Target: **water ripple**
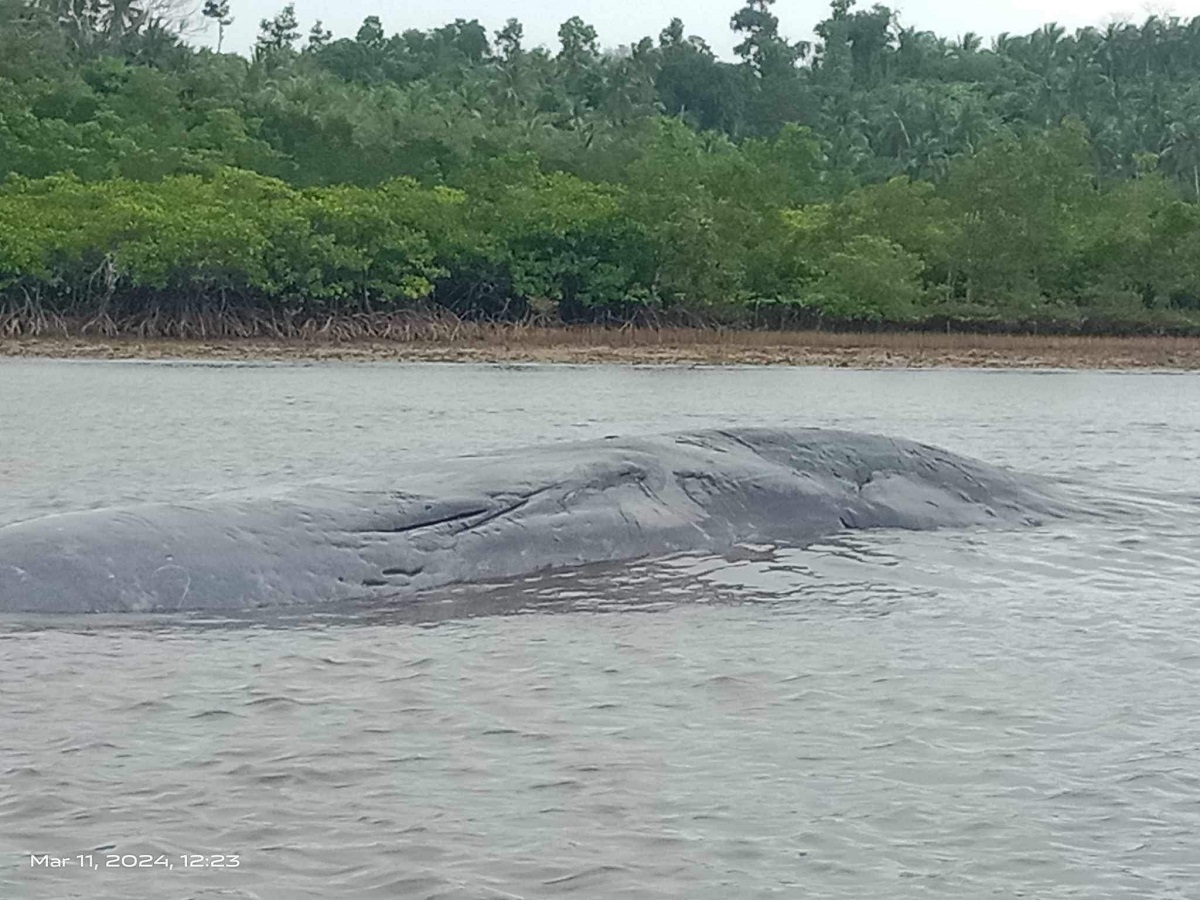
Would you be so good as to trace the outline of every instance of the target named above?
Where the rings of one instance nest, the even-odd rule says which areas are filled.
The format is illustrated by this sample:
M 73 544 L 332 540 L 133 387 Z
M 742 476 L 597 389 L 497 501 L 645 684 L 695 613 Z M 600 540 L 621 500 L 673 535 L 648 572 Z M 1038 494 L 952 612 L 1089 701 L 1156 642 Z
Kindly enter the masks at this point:
M 24 427 L 0 430 L 0 457 L 29 461 L 30 479 L 0 495 L 0 522 L 56 508 L 186 496 L 202 488 L 266 485 L 279 473 L 384 472 L 402 453 L 440 454 L 469 437 L 473 448 L 728 422 L 833 425 L 903 434 L 1069 479 L 1103 516 L 1023 531 L 854 534 L 805 549 L 758 545 L 721 557 L 687 556 L 444 591 L 412 602 L 231 616 L 19 618 L 0 621 L 0 897 L 107 900 L 155 896 L 273 900 L 392 898 L 892 897 L 1185 898 L 1200 896 L 1200 557 L 1200 500 L 1180 474 L 1192 472 L 1200 405 L 1195 379 L 1067 374 L 1029 378 L 991 373 L 654 372 L 441 370 L 434 367 L 204 368 L 3 366 L 0 418 Z M 30 868 L 29 854 L 168 857 L 175 868 Z M 237 869 L 182 866 L 194 854 L 239 858 Z M 304 395 L 314 418 L 300 426 L 278 398 Z M 138 395 L 144 406 L 102 401 Z

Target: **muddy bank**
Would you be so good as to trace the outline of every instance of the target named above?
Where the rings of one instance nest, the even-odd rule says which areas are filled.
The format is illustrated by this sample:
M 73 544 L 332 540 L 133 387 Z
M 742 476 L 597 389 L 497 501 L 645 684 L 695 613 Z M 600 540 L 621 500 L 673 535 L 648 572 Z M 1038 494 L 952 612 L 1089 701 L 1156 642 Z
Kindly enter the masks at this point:
M 978 367 L 997 368 L 1161 369 L 1200 370 L 1200 337 L 1105 337 L 910 333 L 861 334 L 857 333 L 721 331 L 709 329 L 621 329 L 467 325 L 435 340 L 352 340 L 235 338 L 176 340 L 74 336 L 0 339 L 0 355 L 29 357 L 131 359 L 419 361 L 596 364 L 801 365 L 872 368 Z

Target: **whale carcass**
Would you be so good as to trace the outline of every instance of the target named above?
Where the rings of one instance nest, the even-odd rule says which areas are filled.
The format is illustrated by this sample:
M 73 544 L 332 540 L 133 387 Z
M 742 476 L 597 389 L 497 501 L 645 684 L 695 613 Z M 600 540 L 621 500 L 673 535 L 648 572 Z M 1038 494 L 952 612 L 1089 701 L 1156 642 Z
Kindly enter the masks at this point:
M 1024 524 L 1067 514 L 1068 504 L 1049 485 L 923 444 L 858 433 L 808 429 L 733 429 L 640 438 L 615 438 L 455 459 L 397 473 L 368 485 L 319 485 L 237 495 L 218 495 L 186 504 L 161 504 L 54 515 L 0 527 L 0 611 L 60 613 L 239 609 L 379 597 L 396 599 L 442 585 L 517 576 L 583 564 L 697 551 L 722 552 L 741 542 L 801 545 L 846 529 Z

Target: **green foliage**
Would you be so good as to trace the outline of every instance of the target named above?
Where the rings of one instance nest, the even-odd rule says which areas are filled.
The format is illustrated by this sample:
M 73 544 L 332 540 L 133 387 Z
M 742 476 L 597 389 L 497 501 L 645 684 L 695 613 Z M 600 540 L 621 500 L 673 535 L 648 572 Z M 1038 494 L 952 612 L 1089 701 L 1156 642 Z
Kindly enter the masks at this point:
M 259 57 L 270 57 L 290 53 L 295 49 L 295 43 L 300 37 L 299 25 L 295 12 L 294 4 L 288 3 L 273 19 L 264 19 L 260 21 L 260 30 L 255 49 Z
M 814 311 L 822 318 L 851 322 L 880 322 L 905 323 L 918 318 L 925 291 L 919 278 L 925 265 L 921 258 L 889 238 L 877 233 L 867 233 L 868 229 L 883 223 L 845 216 L 843 210 L 825 203 L 786 212 L 785 218 L 791 232 L 788 248 L 795 263 L 790 300 L 797 307 Z
M 10 290 L 34 290 L 59 310 L 135 304 L 153 298 L 160 306 L 193 299 L 267 306 L 285 302 L 335 310 L 367 307 L 373 302 L 391 304 L 426 295 L 440 274 L 429 239 L 413 224 L 433 206 L 454 204 L 455 196 L 425 190 L 410 182 L 390 184 L 380 189 L 333 188 L 299 192 L 274 179 L 228 168 L 211 177 L 173 176 L 155 184 L 117 179 L 89 184 L 67 175 L 38 181 L 12 180 L 0 194 L 0 282 Z
M 1059 294 L 1068 284 L 1069 265 L 1086 236 L 1083 227 L 1097 198 L 1089 161 L 1089 147 L 1081 125 L 1073 123 L 1042 135 L 999 142 L 954 165 L 945 191 L 960 230 L 951 250 L 962 270 L 966 300 L 998 301 L 1007 295 Z
M 475 20 L 390 35 L 376 16 L 347 38 L 298 21 L 291 5 L 264 23 L 253 58 L 189 47 L 180 38 L 175 0 L 0 0 L 0 307 L 31 301 L 71 314 L 227 305 L 331 314 L 439 303 L 469 316 L 553 314 L 570 321 L 665 315 L 739 321 L 784 320 L 898 325 L 964 322 L 1010 327 L 1174 327 L 1200 318 L 1200 23 L 1151 18 L 1144 24 L 1000 37 L 988 48 L 972 33 L 953 41 L 902 26 L 890 8 L 834 0 L 812 46 L 782 35 L 772 0 L 751 0 L 731 16 L 739 60 L 723 62 L 676 18 L 657 37 L 609 52 L 592 26 L 577 16 L 561 24 L 557 48 L 528 47 L 516 19 L 492 36 Z M 221 39 L 231 17 L 229 2 L 206 0 L 200 12 Z
M 923 266 L 921 260 L 890 241 L 874 235 L 857 235 L 829 254 L 821 263 L 822 272 L 811 284 L 811 296 L 805 301 L 825 314 L 836 319 L 902 323 L 916 319 L 922 292 L 918 277 Z

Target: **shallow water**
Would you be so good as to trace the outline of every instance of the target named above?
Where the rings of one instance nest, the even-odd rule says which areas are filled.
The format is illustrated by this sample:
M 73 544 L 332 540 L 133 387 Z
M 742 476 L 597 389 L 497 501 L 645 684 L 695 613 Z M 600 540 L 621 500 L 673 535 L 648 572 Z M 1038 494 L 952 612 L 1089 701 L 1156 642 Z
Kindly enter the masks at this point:
M 840 427 L 906 436 L 1058 479 L 1114 512 L 1107 521 L 1063 522 L 1028 531 L 862 532 L 807 549 L 749 548 L 732 558 L 684 557 L 446 591 L 402 606 L 324 609 L 239 617 L 0 618 L 0 898 L 633 897 L 1200 897 L 1200 378 L 1152 374 L 332 365 L 219 366 L 0 362 L 0 524 L 67 509 L 185 498 L 224 488 L 386 475 L 412 459 L 550 441 L 733 424 Z M 30 868 L 29 854 L 91 855 L 100 867 Z M 174 867 L 104 868 L 106 854 L 166 855 Z M 181 854 L 237 854 L 238 868 L 183 868 Z

